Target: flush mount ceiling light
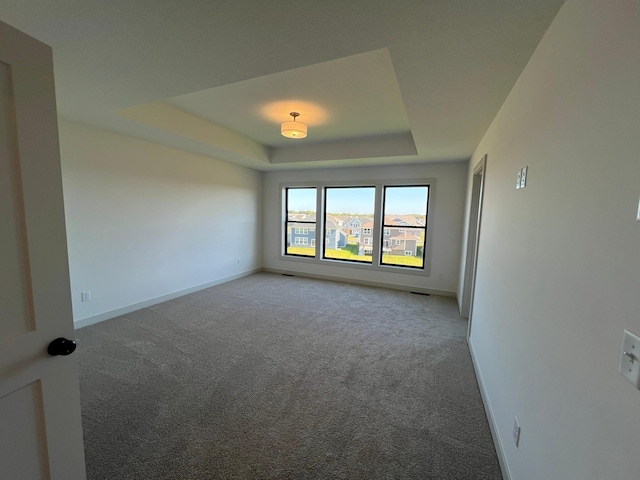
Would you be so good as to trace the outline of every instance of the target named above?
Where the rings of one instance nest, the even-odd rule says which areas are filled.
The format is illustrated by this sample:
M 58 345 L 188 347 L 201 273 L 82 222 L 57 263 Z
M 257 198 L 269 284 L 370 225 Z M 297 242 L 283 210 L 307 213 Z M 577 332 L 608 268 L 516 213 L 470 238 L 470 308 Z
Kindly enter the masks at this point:
M 301 115 L 297 112 L 292 112 L 289 114 L 293 117 L 293 121 L 286 121 L 281 124 L 281 134 L 286 137 L 296 139 L 301 138 L 305 138 L 307 135 L 307 125 L 303 123 L 296 121 L 296 117 Z

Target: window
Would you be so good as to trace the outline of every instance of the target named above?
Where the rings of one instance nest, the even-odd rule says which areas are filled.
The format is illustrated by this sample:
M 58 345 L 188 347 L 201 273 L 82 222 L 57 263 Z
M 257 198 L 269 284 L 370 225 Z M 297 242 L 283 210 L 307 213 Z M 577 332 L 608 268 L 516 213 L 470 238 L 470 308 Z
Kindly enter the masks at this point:
M 391 265 L 412 268 L 423 268 L 425 260 L 426 222 L 428 204 L 429 190 L 429 185 L 414 185 L 410 186 L 384 186 L 383 191 L 383 228 L 390 228 L 402 224 L 403 229 L 397 229 L 397 234 L 393 238 L 395 246 L 404 245 L 404 255 L 393 249 L 389 252 L 382 248 L 380 261 L 380 265 Z M 415 243 L 415 252 L 405 249 L 412 248 Z
M 433 187 L 433 179 L 412 181 L 391 181 L 385 184 L 369 184 L 362 182 L 323 185 L 319 183 L 309 186 L 282 186 L 283 205 L 286 215 L 283 238 L 284 254 L 290 256 L 307 257 L 307 261 L 320 263 L 328 261 L 351 262 L 357 268 L 369 268 L 382 271 L 392 268 L 413 269 L 415 274 L 429 274 L 429 260 L 425 246 L 432 234 L 427 235 L 429 198 Z M 317 212 L 323 212 L 320 217 L 316 218 Z
M 373 226 L 375 207 L 375 187 L 325 187 L 324 210 L 325 247 L 323 258 L 328 259 L 372 264 L 372 249 L 360 248 L 359 233 L 350 234 L 344 231 L 338 226 L 340 222 L 348 222 L 355 227 L 367 223 Z M 362 231 L 366 233 L 366 228 Z
M 310 188 L 285 188 L 284 193 L 286 218 L 284 224 L 285 240 L 284 251 L 286 255 L 309 257 L 315 257 L 316 213 L 317 191 L 316 187 Z

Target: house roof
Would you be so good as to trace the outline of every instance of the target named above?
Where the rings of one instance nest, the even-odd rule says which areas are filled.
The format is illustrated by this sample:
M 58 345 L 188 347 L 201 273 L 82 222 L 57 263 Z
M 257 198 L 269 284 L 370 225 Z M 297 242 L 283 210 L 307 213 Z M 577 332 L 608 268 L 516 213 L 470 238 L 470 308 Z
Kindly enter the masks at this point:
M 418 241 L 420 240 L 419 235 L 414 235 L 413 233 L 407 232 L 402 232 L 397 235 L 389 238 L 392 240 L 409 240 Z
M 417 226 L 425 226 L 425 220 L 419 216 L 415 215 L 385 215 L 384 220 L 385 224 L 387 225 L 408 226 L 412 225 Z
M 287 2 L 183 0 L 179 2 L 142 0 L 124 2 L 21 0 L 0 3 L 0 19 L 53 47 L 58 111 L 68 119 L 261 170 L 465 160 L 469 159 L 564 0 L 399 0 L 392 2 L 364 0 L 297 1 L 294 8 Z M 279 126 L 294 110 L 309 127 L 309 136 L 301 141 L 281 137 Z
M 335 219 L 328 217 L 327 216 L 325 223 L 327 229 L 339 229 L 338 225 L 336 223 Z

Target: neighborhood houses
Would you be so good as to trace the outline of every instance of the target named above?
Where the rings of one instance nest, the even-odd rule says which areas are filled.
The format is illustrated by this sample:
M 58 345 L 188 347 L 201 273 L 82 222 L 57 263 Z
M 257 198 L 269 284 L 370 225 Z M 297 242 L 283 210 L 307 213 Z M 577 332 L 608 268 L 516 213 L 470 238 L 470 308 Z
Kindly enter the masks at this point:
M 374 217 L 369 215 L 353 215 L 327 214 L 325 221 L 325 258 L 341 259 L 370 262 L 374 246 Z M 416 266 L 422 266 L 426 218 L 419 215 L 386 215 L 382 229 L 382 245 L 383 263 Z M 289 212 L 287 226 L 287 253 L 311 256 L 315 255 L 317 221 L 315 214 L 302 212 Z M 401 262 L 394 262 L 393 257 L 414 257 L 418 262 L 405 260 Z

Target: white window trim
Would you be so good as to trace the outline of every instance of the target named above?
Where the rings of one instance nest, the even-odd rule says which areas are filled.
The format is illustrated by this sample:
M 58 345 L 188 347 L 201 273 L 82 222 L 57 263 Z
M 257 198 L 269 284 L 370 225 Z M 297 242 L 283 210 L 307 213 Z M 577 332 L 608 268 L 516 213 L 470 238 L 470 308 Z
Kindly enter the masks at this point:
M 317 202 L 316 212 L 322 211 L 324 200 L 324 187 L 376 187 L 376 201 L 375 210 L 376 224 L 373 229 L 374 238 L 381 237 L 380 232 L 383 219 L 382 205 L 383 187 L 428 185 L 429 193 L 427 208 L 427 219 L 425 227 L 426 234 L 423 246 L 424 260 L 422 268 L 400 266 L 381 263 L 381 242 L 374 242 L 372 263 L 351 262 L 322 258 L 322 248 L 316 249 L 315 257 L 304 257 L 285 254 L 286 239 L 282 235 L 287 235 L 283 228 L 280 228 L 281 236 L 280 241 L 280 260 L 321 265 L 331 265 L 371 271 L 390 272 L 429 277 L 431 268 L 431 251 L 434 239 L 432 220 L 437 189 L 437 178 L 413 178 L 415 179 L 344 181 L 280 182 L 279 189 L 281 196 L 280 209 L 283 223 L 286 219 L 286 212 L 284 212 L 285 188 L 316 188 Z M 322 226 L 323 218 L 319 218 L 316 223 L 316 229 Z M 360 237 L 359 232 L 354 236 Z

